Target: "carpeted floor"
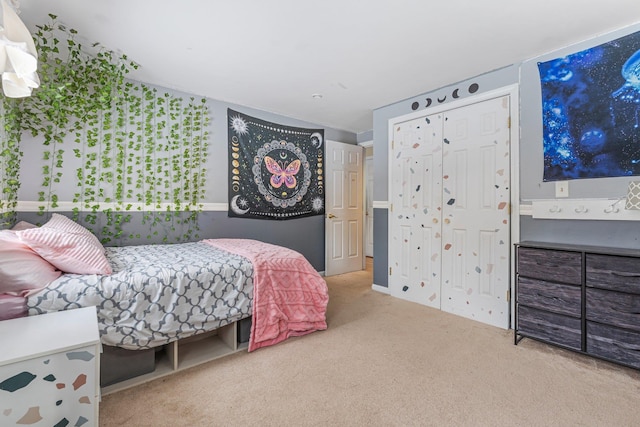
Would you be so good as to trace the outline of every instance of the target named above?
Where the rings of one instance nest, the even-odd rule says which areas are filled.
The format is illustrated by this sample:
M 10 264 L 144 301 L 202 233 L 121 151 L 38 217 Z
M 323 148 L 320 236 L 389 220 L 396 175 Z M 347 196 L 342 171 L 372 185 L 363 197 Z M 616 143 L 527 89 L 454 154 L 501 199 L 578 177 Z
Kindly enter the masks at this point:
M 330 294 L 327 330 L 297 338 L 251 353 L 241 352 L 126 390 L 103 397 L 100 407 L 100 426 L 492 426 L 640 426 L 640 371 L 628 369 L 526 339 L 517 346 L 513 346 L 513 333 L 372 291 L 371 266 L 365 271 L 327 278 Z

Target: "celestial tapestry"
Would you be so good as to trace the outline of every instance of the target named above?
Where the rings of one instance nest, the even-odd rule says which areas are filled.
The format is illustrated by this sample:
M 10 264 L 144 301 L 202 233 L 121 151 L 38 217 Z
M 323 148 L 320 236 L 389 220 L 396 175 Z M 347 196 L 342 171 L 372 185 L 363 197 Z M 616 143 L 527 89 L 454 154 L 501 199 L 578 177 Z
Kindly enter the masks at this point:
M 229 205 L 228 216 L 233 217 L 256 218 L 282 220 L 324 214 L 324 130 L 292 127 L 268 122 L 228 109 L 229 175 Z
M 551 181 L 588 178 L 640 175 L 640 32 L 638 32 L 570 55 L 538 64 L 541 82 L 544 156 L 544 181 Z

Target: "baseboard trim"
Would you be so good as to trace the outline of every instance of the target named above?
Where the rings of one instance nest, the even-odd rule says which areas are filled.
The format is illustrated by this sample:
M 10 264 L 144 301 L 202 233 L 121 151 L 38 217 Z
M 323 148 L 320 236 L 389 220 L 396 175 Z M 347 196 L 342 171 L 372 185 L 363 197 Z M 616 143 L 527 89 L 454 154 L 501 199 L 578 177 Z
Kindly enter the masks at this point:
M 390 295 L 390 293 L 389 288 L 384 286 L 373 284 L 372 285 L 372 290 L 389 295 Z

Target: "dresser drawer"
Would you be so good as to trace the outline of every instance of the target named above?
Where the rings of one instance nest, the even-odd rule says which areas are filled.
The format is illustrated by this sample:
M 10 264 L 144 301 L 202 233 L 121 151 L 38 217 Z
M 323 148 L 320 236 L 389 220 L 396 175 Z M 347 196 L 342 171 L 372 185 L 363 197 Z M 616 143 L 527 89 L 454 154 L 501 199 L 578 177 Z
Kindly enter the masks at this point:
M 518 277 L 517 300 L 519 304 L 555 312 L 561 314 L 577 317 L 581 316 L 581 286 L 556 283 L 523 277 Z
M 587 322 L 587 353 L 613 361 L 637 368 L 640 368 L 640 333 L 621 329 L 610 326 L 591 322 Z
M 620 256 L 593 254 L 586 254 L 586 282 L 587 286 L 613 290 L 640 294 L 640 258 L 624 256 Z
M 581 319 L 562 315 L 521 305 L 518 305 L 517 318 L 517 332 L 524 335 L 571 348 L 577 350 L 581 350 Z
M 579 285 L 582 283 L 582 254 L 579 252 L 545 249 L 519 247 L 517 257 L 517 270 L 518 274 L 532 278 L 572 284 Z
M 621 293 L 594 288 L 587 288 L 586 293 L 586 319 L 590 320 L 635 330 L 640 332 L 640 295 Z

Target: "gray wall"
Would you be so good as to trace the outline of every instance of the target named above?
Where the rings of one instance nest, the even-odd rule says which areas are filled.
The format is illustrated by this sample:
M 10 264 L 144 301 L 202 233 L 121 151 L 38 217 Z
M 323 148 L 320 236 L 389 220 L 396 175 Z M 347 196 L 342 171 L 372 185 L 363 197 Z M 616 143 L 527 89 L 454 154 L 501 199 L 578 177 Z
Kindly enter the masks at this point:
M 201 213 L 199 217 L 200 238 L 230 237 L 259 239 L 270 243 L 279 244 L 300 251 L 319 272 L 324 270 L 325 249 L 324 216 L 316 216 L 280 221 L 273 221 L 239 218 L 229 218 L 226 211 L 211 211 Z M 209 158 L 206 165 L 208 176 L 206 193 L 204 203 L 227 203 L 227 159 L 228 153 L 227 140 L 228 134 L 227 107 L 261 119 L 286 125 L 307 128 L 324 128 L 325 139 L 353 144 L 357 143 L 357 135 L 351 132 L 343 131 L 258 110 L 215 100 L 207 99 L 211 114 Z M 19 193 L 19 201 L 37 201 L 42 180 L 40 176 L 33 178 L 34 159 L 42 159 L 42 142 L 24 133 L 21 147 L 24 154 L 21 166 L 21 185 Z M 132 215 L 132 222 L 125 227 L 125 235 L 140 233 L 140 238 L 124 237 L 108 244 L 113 245 L 159 243 L 167 233 L 147 238 L 149 227 L 142 222 L 142 214 L 127 212 Z M 35 223 L 44 223 L 46 219 L 32 212 L 18 212 L 18 220 L 25 220 Z M 191 95 L 159 87 L 161 93 L 167 92 L 188 100 Z M 100 229 L 100 223 L 104 218 L 98 217 L 98 226 L 93 226 L 94 231 Z M 59 194 L 61 201 L 70 201 L 70 192 L 68 199 Z M 75 168 L 74 164 L 68 167 Z
M 640 25 L 635 25 L 576 44 L 526 61 L 521 64 L 520 97 L 521 106 L 520 121 L 521 128 L 520 151 L 520 198 L 525 203 L 532 200 L 555 198 L 555 182 L 543 182 L 543 166 L 541 96 L 540 80 L 537 63 L 565 56 L 612 40 L 640 30 Z M 639 248 L 640 225 L 633 221 L 599 221 L 535 219 L 528 217 L 521 217 L 521 240 L 536 240 L 548 242 L 572 243 Z M 580 179 L 568 181 L 569 187 L 569 198 L 619 198 L 625 196 L 630 177 L 613 177 L 594 179 Z
M 215 211 L 205 211 L 198 215 L 198 230 L 194 228 L 192 224 L 176 225 L 175 223 L 160 221 L 162 227 L 151 227 L 143 221 L 143 214 L 138 212 L 131 212 L 131 222 L 123 226 L 124 237 L 104 244 L 107 246 L 138 245 L 146 244 L 161 243 L 164 236 L 181 235 L 188 229 L 195 232 L 192 241 L 214 238 L 239 238 L 256 239 L 290 248 L 303 254 L 316 270 L 321 271 L 325 270 L 324 235 L 324 215 L 280 221 L 268 221 L 256 219 L 238 218 L 228 218 L 227 212 Z M 34 212 L 18 212 L 18 219 L 36 224 L 46 222 L 50 215 L 40 216 Z M 78 223 L 94 230 L 99 230 L 105 215 L 99 215 L 97 223 L 92 225 L 79 218 Z M 140 233 L 140 237 L 128 238 L 129 233 Z M 71 212 L 56 212 L 70 217 L 74 216 Z M 171 225 L 176 226 L 178 231 L 174 232 L 168 229 Z M 158 235 L 149 235 L 155 231 L 159 231 Z M 162 216 L 162 212 L 157 215 Z
M 357 136 L 357 143 L 360 143 L 369 141 L 373 140 L 373 130 L 369 130 L 371 131 L 363 132 L 359 133 Z

